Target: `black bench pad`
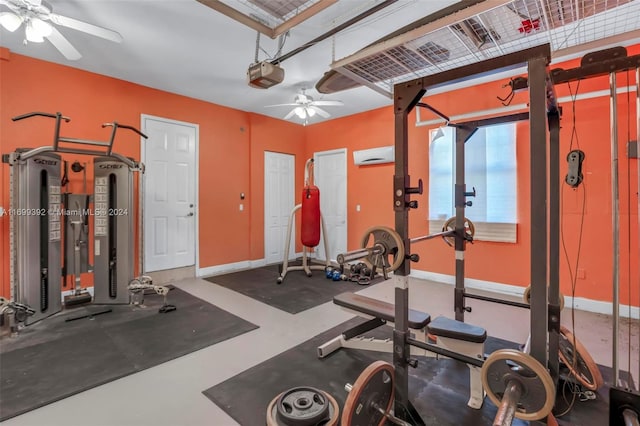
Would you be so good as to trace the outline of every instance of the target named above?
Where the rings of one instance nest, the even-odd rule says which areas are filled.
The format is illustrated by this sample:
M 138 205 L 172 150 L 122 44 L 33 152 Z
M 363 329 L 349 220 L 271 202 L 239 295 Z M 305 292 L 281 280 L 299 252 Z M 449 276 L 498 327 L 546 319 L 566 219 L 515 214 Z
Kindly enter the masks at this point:
M 333 300 L 334 304 L 353 310 L 390 322 L 395 322 L 395 307 L 393 304 L 350 292 L 347 292 L 334 296 Z M 410 309 L 408 317 L 408 326 L 412 329 L 422 329 L 431 321 L 430 314 Z
M 471 325 L 463 322 L 441 316 L 431 322 L 428 326 L 428 333 L 433 335 L 476 343 L 483 343 L 487 337 L 486 330 L 480 327 Z

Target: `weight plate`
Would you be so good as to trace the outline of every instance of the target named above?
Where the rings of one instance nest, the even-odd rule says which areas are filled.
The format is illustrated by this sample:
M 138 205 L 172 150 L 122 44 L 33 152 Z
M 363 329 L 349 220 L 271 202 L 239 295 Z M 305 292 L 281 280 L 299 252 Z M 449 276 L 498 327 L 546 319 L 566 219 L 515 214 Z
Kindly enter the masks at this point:
M 595 391 L 603 385 L 603 378 L 595 362 L 581 342 L 565 327 L 561 325 L 559 340 L 559 355 L 560 359 L 567 367 L 575 378 L 588 390 Z
M 523 299 L 524 303 L 530 304 L 531 291 L 531 287 L 529 284 L 525 290 L 523 295 Z M 561 312 L 564 309 L 565 303 L 564 295 L 560 292 L 559 295 L 560 308 Z
M 465 228 L 465 232 L 472 240 L 475 233 L 475 225 L 469 219 L 465 218 L 464 224 Z M 451 216 L 443 225 L 442 232 L 455 230 L 455 222 L 456 218 Z M 446 236 L 442 238 L 450 247 L 455 247 L 455 236 Z
M 323 391 L 313 388 L 305 387 L 291 389 L 276 396 L 270 403 L 267 408 L 266 417 L 266 422 L 267 426 L 289 426 L 293 425 L 334 426 L 338 425 L 340 411 L 337 401 L 329 394 Z M 325 407 L 328 408 L 326 416 L 316 422 L 310 423 L 313 420 L 306 416 L 302 416 L 298 418 L 291 416 L 288 418 L 282 419 L 278 409 L 278 404 L 281 399 L 288 403 L 297 401 L 297 406 L 300 407 L 300 402 L 299 397 L 303 397 L 303 393 L 297 393 L 298 391 L 305 392 L 310 392 L 312 399 L 314 395 L 321 395 L 325 403 Z M 314 407 L 310 412 L 316 409 Z M 300 408 L 295 409 L 300 411 Z
M 485 362 L 482 368 L 482 383 L 488 397 L 496 406 L 500 407 L 502 398 L 509 382 L 513 380 L 517 382 L 522 390 L 522 394 L 516 410 L 515 417 L 524 420 L 530 421 L 542 419 L 550 413 L 555 403 L 555 387 L 549 372 L 536 359 L 529 355 L 513 349 L 503 349 L 492 353 Z
M 386 412 L 390 411 L 393 402 L 394 390 L 394 369 L 392 365 L 383 361 L 375 361 L 366 368 L 362 372 L 353 385 L 346 399 L 342 416 L 341 423 L 344 426 L 376 425 L 380 426 L 384 425 L 386 418 L 376 407 L 377 406 Z
M 405 256 L 405 251 L 403 241 L 397 232 L 390 228 L 383 226 L 374 226 L 366 230 L 361 241 L 361 248 L 372 248 L 377 246 L 383 249 L 381 256 L 385 257 L 386 263 L 391 266 L 386 267 L 387 272 L 395 271 L 403 263 Z M 364 260 L 366 265 L 371 268 L 376 261 L 376 255 L 368 255 Z

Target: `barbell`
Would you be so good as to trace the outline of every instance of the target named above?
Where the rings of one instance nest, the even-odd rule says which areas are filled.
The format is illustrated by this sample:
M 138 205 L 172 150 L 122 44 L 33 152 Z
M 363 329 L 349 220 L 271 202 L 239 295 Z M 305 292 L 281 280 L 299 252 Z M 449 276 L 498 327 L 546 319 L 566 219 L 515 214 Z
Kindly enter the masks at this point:
M 555 403 L 555 385 L 547 369 L 530 355 L 513 349 L 503 349 L 492 353 L 484 362 L 481 372 L 482 383 L 488 397 L 498 408 L 494 421 L 494 426 L 502 426 L 511 425 L 514 418 L 530 421 L 542 419 L 550 413 Z
M 341 419 L 341 425 L 346 426 L 383 426 L 388 420 L 396 424 L 407 425 L 404 421 L 396 418 L 390 413 L 394 399 L 394 366 L 384 361 L 375 361 L 363 370 L 353 385 L 347 383 L 344 389 L 348 392 Z
M 514 417 L 524 420 L 537 420 L 548 416 L 549 425 L 556 424 L 551 412 L 555 402 L 555 386 L 549 373 L 533 356 L 511 349 L 503 349 L 492 353 L 482 365 L 482 382 L 488 397 L 499 408 L 493 424 L 502 426 L 511 425 Z M 344 426 L 376 425 L 381 426 L 387 421 L 404 426 L 409 424 L 390 413 L 394 400 L 394 367 L 389 362 L 376 361 L 364 369 L 353 385 L 344 385 L 348 393 L 340 422 Z
M 354 261 L 362 259 L 368 266 L 384 267 L 387 273 L 398 269 L 401 265 L 405 258 L 405 248 L 401 236 L 394 230 L 385 226 L 374 226 L 369 228 L 365 231 L 361 240 L 360 249 L 358 249 L 337 255 L 337 262 L 341 265 Z M 448 245 L 454 246 L 455 242 L 455 217 L 449 219 L 444 223 L 442 232 L 431 234 L 410 239 L 411 244 L 435 238 L 442 237 Z M 465 218 L 465 235 L 468 240 L 472 240 L 475 233 L 475 226 L 469 219 Z

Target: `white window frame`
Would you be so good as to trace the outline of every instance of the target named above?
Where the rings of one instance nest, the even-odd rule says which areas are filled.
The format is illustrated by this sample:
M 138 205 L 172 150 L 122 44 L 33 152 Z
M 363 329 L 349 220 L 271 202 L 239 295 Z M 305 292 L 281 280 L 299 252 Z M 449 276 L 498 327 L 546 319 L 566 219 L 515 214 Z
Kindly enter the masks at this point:
M 516 135 L 517 131 L 516 127 L 517 123 L 506 123 L 504 124 L 512 126 L 513 137 L 512 142 L 512 157 L 506 160 L 512 162 L 514 169 L 511 177 L 513 179 L 511 191 L 513 192 L 512 204 L 512 221 L 506 222 L 483 221 L 473 220 L 473 215 L 467 214 L 475 226 L 474 240 L 509 243 L 517 243 L 517 173 L 516 150 L 517 146 Z M 451 190 L 449 217 L 453 216 L 455 212 L 454 200 L 455 170 L 455 132 L 450 128 L 442 128 L 429 130 L 429 195 L 435 193 L 432 186 L 434 181 L 433 177 L 432 160 L 433 148 L 432 144 L 436 135 L 443 137 L 448 138 L 451 145 L 451 157 L 449 163 L 450 164 Z M 442 217 L 432 218 L 431 209 L 432 200 L 430 200 L 428 220 L 429 224 L 429 233 L 435 233 L 443 230 L 443 226 L 448 217 Z M 467 180 L 467 190 L 470 191 L 472 184 Z M 471 197 L 467 199 L 473 202 L 474 198 Z M 469 163 L 469 158 L 466 159 L 467 166 Z M 472 211 L 473 207 L 469 207 L 469 211 Z M 472 139 L 467 143 L 473 143 Z

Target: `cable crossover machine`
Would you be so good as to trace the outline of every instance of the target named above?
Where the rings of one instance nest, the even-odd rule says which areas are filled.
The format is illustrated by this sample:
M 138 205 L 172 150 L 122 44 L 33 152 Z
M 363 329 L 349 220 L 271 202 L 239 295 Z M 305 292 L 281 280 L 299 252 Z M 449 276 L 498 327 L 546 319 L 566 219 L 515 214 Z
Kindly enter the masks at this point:
M 341 420 L 342 425 L 383 424 L 387 421 L 400 425 L 425 425 L 409 397 L 409 367 L 417 367 L 416 355 L 436 354 L 461 361 L 470 367 L 470 408 L 481 408 L 485 393 L 498 409 L 493 425 L 511 425 L 515 417 L 537 424 L 556 424 L 552 412 L 556 403 L 559 380 L 575 380 L 586 389 L 595 390 L 604 383 L 596 365 L 584 348 L 560 322 L 563 299 L 559 287 L 560 230 L 560 117 L 562 112 L 555 93 L 555 85 L 609 74 L 611 86 L 612 163 L 617 167 L 617 122 L 615 73 L 635 69 L 636 78 L 637 122 L 640 117 L 640 55 L 628 56 L 625 48 L 618 47 L 588 54 L 577 68 L 550 70 L 551 52 L 548 44 L 394 85 L 395 140 L 395 169 L 393 189 L 393 206 L 395 213 L 395 229 L 382 226 L 369 228 L 362 241 L 362 248 L 337 256 L 345 262 L 361 258 L 378 259 L 385 270 L 394 271 L 396 283 L 394 304 L 347 292 L 334 297 L 334 303 L 370 320 L 349 330 L 318 348 L 318 356 L 323 357 L 342 347 L 392 352 L 393 364 L 378 360 L 366 368 L 354 383 L 344 386 L 348 394 Z M 530 251 L 530 284 L 522 304 L 467 292 L 464 281 L 466 244 L 473 241 L 473 225 L 464 215 L 468 197 L 475 197 L 475 191 L 468 192 L 465 183 L 465 144 L 480 127 L 529 120 L 531 246 Z M 422 181 L 412 188 L 408 170 L 408 115 L 416 107 L 423 107 L 441 117 L 455 132 L 455 219 L 441 233 L 409 238 L 409 210 L 418 206 L 411 194 L 422 194 Z M 444 114 L 422 100 L 429 90 L 484 75 L 517 69 L 527 66 L 527 76 L 511 80 L 512 91 L 528 89 L 528 112 L 458 123 L 454 123 Z M 454 319 L 439 317 L 432 321 L 429 314 L 409 309 L 409 285 L 410 261 L 417 262 L 420 256 L 411 253 L 411 244 L 442 236 L 454 244 L 455 254 Z M 523 350 L 500 349 L 485 358 L 483 348 L 486 330 L 464 322 L 464 315 L 472 309 L 466 305 L 467 298 L 499 303 L 530 309 L 530 336 Z M 638 426 L 640 395 L 632 389 L 618 387 L 618 282 L 614 271 L 613 299 L 614 311 L 614 383 L 610 393 L 610 426 Z M 568 155 L 569 173 L 565 182 L 575 186 L 581 179 L 579 171 L 584 156 Z M 384 324 L 393 325 L 393 338 L 384 340 L 361 338 L 362 334 Z M 614 270 L 617 266 L 617 210 L 613 210 Z M 612 166 L 612 185 L 617 185 L 617 169 Z M 613 201 L 616 206 L 617 186 L 613 190 Z M 563 368 L 569 368 L 571 374 L 565 375 Z M 533 232 L 541 229 L 549 232 Z
M 29 325 L 60 312 L 63 307 L 61 292 L 67 276 L 72 274 L 75 288 L 64 299 L 64 306 L 68 307 L 91 302 L 104 305 L 130 303 L 130 296 L 145 287 L 154 290 L 166 298 L 167 290 L 153 285 L 148 277 L 144 277 L 144 284 L 134 278 L 134 229 L 133 172 L 144 172 L 144 164 L 113 151 L 114 140 L 119 129 L 130 130 L 146 139 L 148 137 L 134 127 L 114 122 L 102 124 L 103 128 L 112 127 L 109 141 L 98 141 L 60 136 L 61 125 L 71 119 L 59 113 L 31 112 L 11 119 L 17 121 L 39 117 L 54 119 L 53 145 L 29 149 L 23 148 L 2 155 L 2 161 L 10 166 L 10 259 L 10 299 L 0 298 L 0 315 L 7 320 L 12 334 L 16 334 L 21 324 Z M 94 193 L 88 195 L 86 185 L 86 164 L 74 163 L 71 170 L 84 172 L 84 193 L 74 194 L 63 190 L 68 182 L 66 164 L 58 153 L 63 153 L 93 156 Z M 80 274 L 93 271 L 94 291 L 92 295 L 82 288 Z M 93 265 L 89 265 L 89 216 L 93 217 Z

